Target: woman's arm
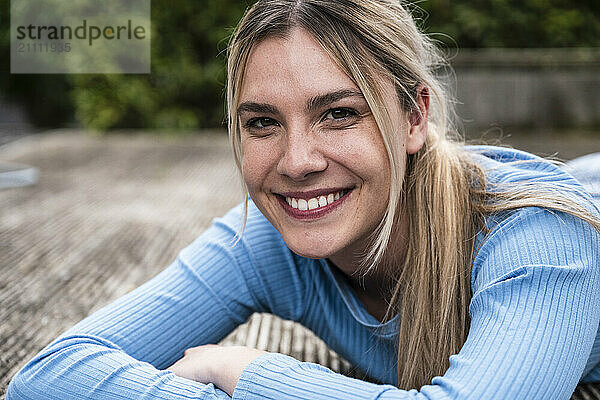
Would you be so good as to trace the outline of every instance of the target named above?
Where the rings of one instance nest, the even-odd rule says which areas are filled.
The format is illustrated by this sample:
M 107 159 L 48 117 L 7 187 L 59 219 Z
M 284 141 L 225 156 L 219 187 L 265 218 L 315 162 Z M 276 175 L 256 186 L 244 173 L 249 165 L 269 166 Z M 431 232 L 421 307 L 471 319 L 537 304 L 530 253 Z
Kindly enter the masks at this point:
M 238 211 L 215 224 L 190 246 L 182 251 L 174 263 L 150 281 L 76 325 L 44 349 L 15 376 L 8 388 L 7 400 L 42 399 L 151 399 L 192 399 L 229 398 L 211 384 L 206 385 L 178 377 L 164 369 L 182 357 L 185 349 L 207 343 L 217 343 L 238 325 L 246 321 L 251 312 L 264 309 L 256 296 L 259 283 L 252 265 L 253 261 L 242 241 L 232 248 L 232 241 L 239 218 Z
M 431 384 L 408 391 L 398 389 L 389 385 L 377 385 L 345 377 L 317 364 L 302 362 L 281 354 L 267 353 L 250 362 L 243 371 L 233 393 L 233 399 L 424 399 L 568 399 L 581 377 L 596 335 L 600 318 L 600 235 L 587 224 L 568 215 L 533 208 L 520 210 L 505 220 L 483 244 L 475 261 L 473 288 L 474 293 L 470 307 L 471 321 L 469 336 L 459 354 L 450 357 L 450 367 L 444 376 L 434 378 Z

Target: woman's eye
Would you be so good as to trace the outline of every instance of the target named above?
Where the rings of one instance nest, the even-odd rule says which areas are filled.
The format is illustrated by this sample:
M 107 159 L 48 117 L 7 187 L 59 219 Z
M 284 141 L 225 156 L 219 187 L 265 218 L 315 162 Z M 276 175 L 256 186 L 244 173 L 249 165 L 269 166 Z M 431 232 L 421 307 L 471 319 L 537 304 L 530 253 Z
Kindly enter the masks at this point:
M 258 118 L 254 118 L 249 120 L 245 125 L 246 127 L 251 129 L 253 128 L 257 129 L 261 129 L 276 125 L 277 123 L 274 119 L 266 117 L 260 117 Z
M 348 118 L 356 115 L 357 113 L 356 111 L 346 108 L 337 108 L 329 110 L 326 114 L 326 119 L 337 120 L 347 119 Z

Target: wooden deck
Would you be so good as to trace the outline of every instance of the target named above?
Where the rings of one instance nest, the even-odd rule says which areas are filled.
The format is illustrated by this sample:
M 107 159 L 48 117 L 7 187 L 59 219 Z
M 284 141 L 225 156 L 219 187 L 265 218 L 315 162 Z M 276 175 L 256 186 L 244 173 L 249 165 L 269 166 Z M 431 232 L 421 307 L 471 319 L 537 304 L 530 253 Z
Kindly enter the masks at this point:
M 175 139 L 142 135 L 99 138 L 72 131 L 56 131 L 23 139 L 0 147 L 0 162 L 19 162 L 40 168 L 40 180 L 35 186 L 0 190 L 0 398 L 13 374 L 29 359 L 52 339 L 90 313 L 136 287 L 160 271 L 175 258 L 179 250 L 188 244 L 208 226 L 212 218 L 221 215 L 241 200 L 239 185 L 225 136 L 221 134 L 204 134 Z M 303 360 L 317 362 L 348 375 L 359 375 L 309 331 L 294 323 L 268 315 L 255 314 L 248 323 L 240 327 L 225 339 L 224 343 L 243 344 L 290 355 Z M 589 387 L 578 394 L 578 399 L 600 398 L 600 391 Z

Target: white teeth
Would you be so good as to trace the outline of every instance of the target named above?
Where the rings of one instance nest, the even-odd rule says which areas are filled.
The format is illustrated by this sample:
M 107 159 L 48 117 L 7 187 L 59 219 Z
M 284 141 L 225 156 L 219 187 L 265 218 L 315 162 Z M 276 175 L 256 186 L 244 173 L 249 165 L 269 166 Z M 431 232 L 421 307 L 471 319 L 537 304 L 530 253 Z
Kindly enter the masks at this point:
M 327 201 L 326 197 L 322 196 L 321 195 L 318 199 L 318 205 L 319 207 L 323 207 L 327 205 Z
M 292 207 L 298 209 L 302 211 L 311 210 L 318 208 L 323 207 L 336 201 L 340 199 L 344 195 L 344 191 L 333 193 L 309 199 L 299 199 L 291 197 L 286 197 L 286 202 Z
M 307 201 L 303 199 L 299 199 L 298 202 L 298 209 L 304 211 L 308 209 L 308 205 Z

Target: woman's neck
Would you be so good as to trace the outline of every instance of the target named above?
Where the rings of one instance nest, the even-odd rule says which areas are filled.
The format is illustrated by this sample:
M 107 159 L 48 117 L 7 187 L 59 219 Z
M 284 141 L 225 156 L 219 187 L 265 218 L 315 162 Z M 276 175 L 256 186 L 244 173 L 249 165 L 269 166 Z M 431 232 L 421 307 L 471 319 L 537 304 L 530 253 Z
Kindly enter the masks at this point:
M 370 238 L 364 238 L 343 249 L 339 252 L 332 255 L 328 258 L 336 267 L 347 275 L 350 280 L 358 281 L 360 276 L 364 275 L 363 287 L 376 287 L 390 276 L 398 276 L 407 255 L 409 235 L 407 211 L 402 207 L 397 215 L 385 252 L 382 257 L 376 265 L 370 268 L 369 274 L 363 275 L 364 268 L 361 269 L 362 260 L 362 255 L 367 254 L 370 245 L 372 244 Z
M 377 319 L 381 323 L 385 322 L 385 318 L 388 308 L 391 295 L 393 288 L 393 280 L 383 276 L 374 276 L 371 274 L 350 276 L 344 273 L 346 280 L 366 309 L 368 313 Z M 332 268 L 340 269 L 334 263 L 330 261 Z
M 360 254 L 364 254 L 368 247 L 368 243 L 362 243 L 330 257 L 329 260 L 334 266 L 345 274 L 350 284 L 371 315 L 382 321 L 386 311 L 403 264 L 404 264 L 408 247 L 408 225 L 405 211 L 403 212 L 394 227 L 385 253 L 381 260 L 366 273 L 361 267 Z

